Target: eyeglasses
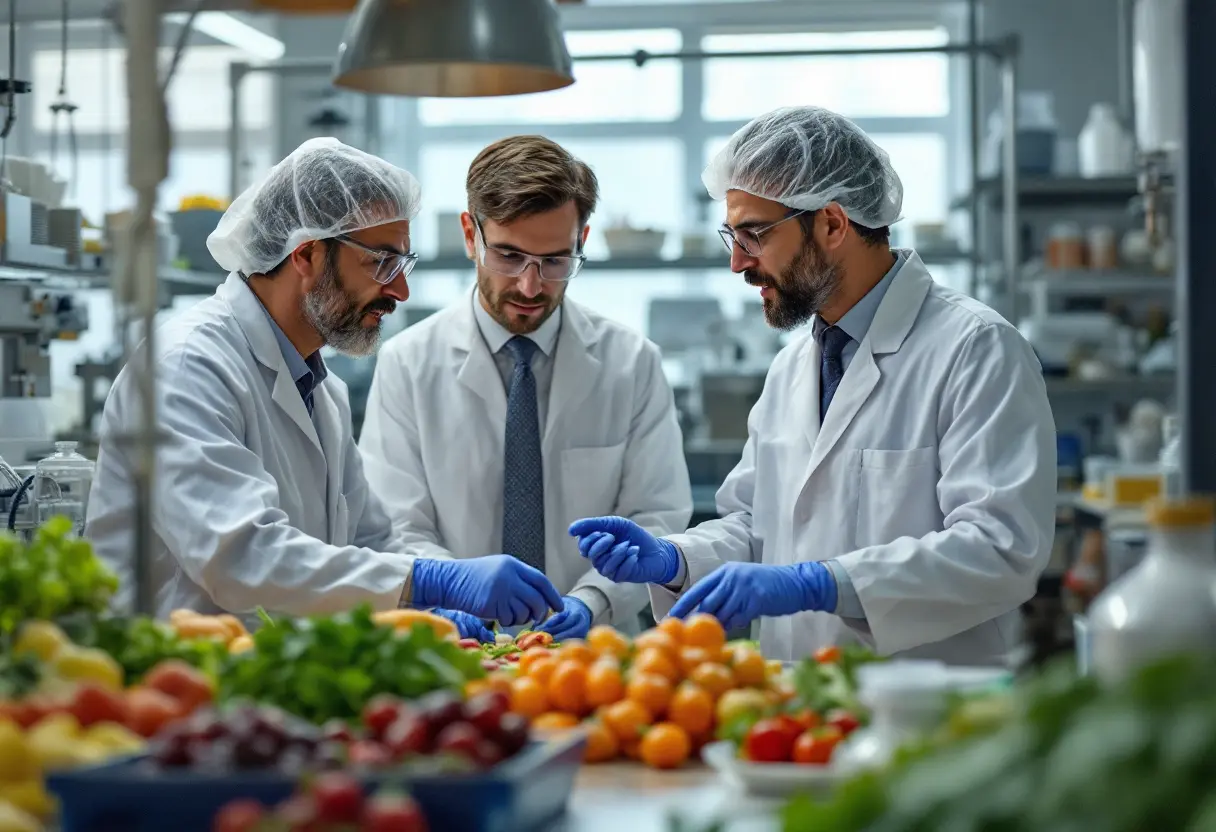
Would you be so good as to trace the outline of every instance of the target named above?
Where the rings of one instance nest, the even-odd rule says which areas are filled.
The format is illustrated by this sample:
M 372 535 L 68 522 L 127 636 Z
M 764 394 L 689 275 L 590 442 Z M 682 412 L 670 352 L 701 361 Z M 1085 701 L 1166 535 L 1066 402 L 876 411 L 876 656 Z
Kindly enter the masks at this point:
M 477 232 L 477 246 L 478 262 L 489 270 L 506 277 L 521 277 L 534 263 L 543 282 L 566 282 L 574 278 L 584 265 L 586 258 L 581 252 L 568 256 L 539 256 L 487 245 L 479 220 L 475 220 Z
M 736 245 L 746 254 L 752 257 L 759 257 L 762 251 L 762 236 L 776 227 L 809 212 L 805 210 L 798 210 L 781 219 L 767 225 L 756 228 L 736 229 L 725 223 L 718 229 L 718 233 L 729 253 L 733 253 L 733 249 Z
M 367 255 L 372 258 L 374 266 L 372 277 L 379 284 L 386 285 L 392 282 L 398 276 L 408 277 L 418 262 L 418 255 L 412 252 L 403 254 L 371 248 L 343 234 L 330 238 Z

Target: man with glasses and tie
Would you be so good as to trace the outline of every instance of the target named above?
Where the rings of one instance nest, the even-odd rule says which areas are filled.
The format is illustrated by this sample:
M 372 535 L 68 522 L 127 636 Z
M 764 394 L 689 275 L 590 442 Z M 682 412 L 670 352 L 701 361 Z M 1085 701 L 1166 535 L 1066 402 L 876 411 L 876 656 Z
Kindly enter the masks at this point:
M 709 612 L 731 630 L 760 619 L 760 639 L 766 657 L 795 661 L 829 645 L 861 641 L 880 653 L 980 665 L 1003 664 L 1019 639 L 1019 606 L 1031 598 L 1051 552 L 1055 525 L 1056 463 L 1054 424 L 1038 360 L 1011 324 L 974 299 L 936 283 L 915 251 L 889 247 L 889 227 L 900 215 L 903 187 L 886 153 L 849 120 L 819 107 L 774 110 L 743 127 L 710 164 L 702 177 L 711 196 L 726 203 L 727 222 L 720 231 L 734 271 L 760 290 L 767 322 L 780 330 L 812 324 L 777 355 L 749 419 L 749 434 L 740 462 L 717 493 L 720 518 L 662 539 L 621 517 L 594 517 L 571 525 L 583 554 L 606 578 L 649 585 L 656 616 Z
M 631 627 L 647 600 L 643 587 L 616 584 L 591 569 L 566 531 L 571 521 L 589 514 L 618 514 L 659 535 L 684 529 L 692 513 L 691 491 L 672 394 L 663 374 L 658 348 L 639 334 L 567 298 L 567 288 L 584 264 L 583 247 L 598 198 L 598 183 L 590 168 L 553 142 L 539 136 L 517 136 L 491 144 L 474 159 L 467 176 L 468 211 L 461 216 L 467 253 L 476 265 L 476 287 L 456 303 L 387 341 L 379 355 L 359 444 L 368 476 L 414 555 L 461 558 L 504 552 L 543 572 L 564 596 L 539 627 L 559 638 L 583 637 L 594 623 Z M 477 617 L 445 610 L 466 636 L 491 637 Z
M 369 488 L 353 437 L 346 386 L 327 372 L 319 351 L 324 344 L 350 355 L 368 355 L 379 345 L 381 319 L 409 296 L 406 278 L 417 259 L 410 249 L 410 221 L 419 209 L 420 189 L 413 175 L 330 138 L 307 141 L 233 202 L 208 240 L 208 249 L 230 275 L 214 295 L 161 325 L 154 335 L 158 376 L 157 423 L 164 436 L 158 450 L 151 575 L 159 615 L 184 607 L 204 612 L 313 614 L 343 611 L 363 602 L 385 610 L 404 605 L 457 607 L 487 617 L 519 623 L 561 601 L 542 573 L 506 556 L 454 563 L 413 557 L 393 527 L 375 489 Z M 132 453 L 124 439 L 140 421 L 141 401 L 135 380 L 125 368 L 114 382 L 102 416 L 99 454 L 85 531 L 99 554 L 119 571 L 128 604 L 133 587 L 132 538 L 138 512 L 131 487 Z

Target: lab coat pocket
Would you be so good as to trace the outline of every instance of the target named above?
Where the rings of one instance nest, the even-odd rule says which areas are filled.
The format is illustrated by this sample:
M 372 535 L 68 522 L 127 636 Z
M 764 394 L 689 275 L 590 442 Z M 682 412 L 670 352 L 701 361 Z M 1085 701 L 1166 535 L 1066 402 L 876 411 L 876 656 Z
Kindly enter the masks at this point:
M 561 501 L 566 514 L 573 519 L 614 513 L 620 491 L 626 444 L 622 442 L 611 446 L 571 448 L 561 451 Z
M 859 456 L 859 482 L 855 548 L 889 543 L 900 537 L 909 536 L 919 538 L 941 527 L 941 513 L 937 498 L 937 449 L 931 446 L 907 450 L 861 449 Z
M 349 509 L 345 495 L 339 495 L 331 525 L 330 544 L 336 546 L 348 546 L 350 541 L 349 526 Z

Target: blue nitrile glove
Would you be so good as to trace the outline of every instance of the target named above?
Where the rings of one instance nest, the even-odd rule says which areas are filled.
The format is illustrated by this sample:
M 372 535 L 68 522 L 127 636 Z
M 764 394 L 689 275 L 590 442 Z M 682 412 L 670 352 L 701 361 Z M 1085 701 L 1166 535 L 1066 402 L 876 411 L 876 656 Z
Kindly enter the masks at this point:
M 475 638 L 484 643 L 492 643 L 496 640 L 494 633 L 488 628 L 483 620 L 471 614 L 455 610 L 440 608 L 435 608 L 429 611 L 453 622 L 456 626 L 461 638 Z
M 569 533 L 578 538 L 579 552 L 589 560 L 599 573 L 618 583 L 641 583 L 670 584 L 679 572 L 680 557 L 677 547 L 668 541 L 654 536 L 627 518 L 612 516 L 577 520 L 569 527 Z
M 535 629 L 550 633 L 555 641 L 562 641 L 568 639 L 580 639 L 585 638 L 592 624 L 592 613 L 588 605 L 581 600 L 571 596 L 563 596 L 564 605 L 563 609 L 552 616 Z
M 456 609 L 484 619 L 495 620 L 506 627 L 544 619 L 548 611 L 562 609 L 561 596 L 543 573 L 510 555 L 497 554 L 477 558 L 450 560 L 446 559 L 418 558 L 414 561 L 412 605 L 418 607 L 440 607 Z
M 671 608 L 670 615 L 682 618 L 696 610 L 717 617 L 727 632 L 745 627 L 755 618 L 783 616 L 805 611 L 835 611 L 837 603 L 837 586 L 829 568 L 818 562 L 807 562 L 784 566 L 739 562 L 728 562 L 692 586 Z

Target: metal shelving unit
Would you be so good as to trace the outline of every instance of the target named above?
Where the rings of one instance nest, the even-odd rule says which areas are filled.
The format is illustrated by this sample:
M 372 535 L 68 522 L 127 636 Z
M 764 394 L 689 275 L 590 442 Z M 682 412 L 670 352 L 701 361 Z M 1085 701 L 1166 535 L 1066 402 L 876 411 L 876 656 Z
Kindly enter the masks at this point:
M 1123 204 L 1139 195 L 1136 178 L 1130 175 L 1123 177 L 1097 178 L 1091 179 L 1073 176 L 1052 177 L 1024 176 L 1019 180 L 1018 191 L 1019 204 L 1025 207 L 1044 208 L 1099 204 Z M 965 194 L 955 198 L 950 207 L 954 210 L 965 210 L 978 203 L 989 202 L 999 207 L 1002 190 L 1002 180 L 993 178 L 979 179 L 974 194 Z
M 1048 394 L 1054 396 L 1125 395 L 1131 393 L 1143 396 L 1169 397 L 1174 393 L 1176 385 L 1176 376 L 1172 372 L 1150 375 L 1120 375 L 1102 379 L 1084 379 L 1072 377 L 1044 376 Z
M 1039 293 L 1055 296 L 1159 295 L 1172 301 L 1176 288 L 1172 275 L 1152 275 L 1122 270 L 1047 270 L 1039 268 L 1029 268 L 1024 270 L 1018 286 L 1021 291 Z

